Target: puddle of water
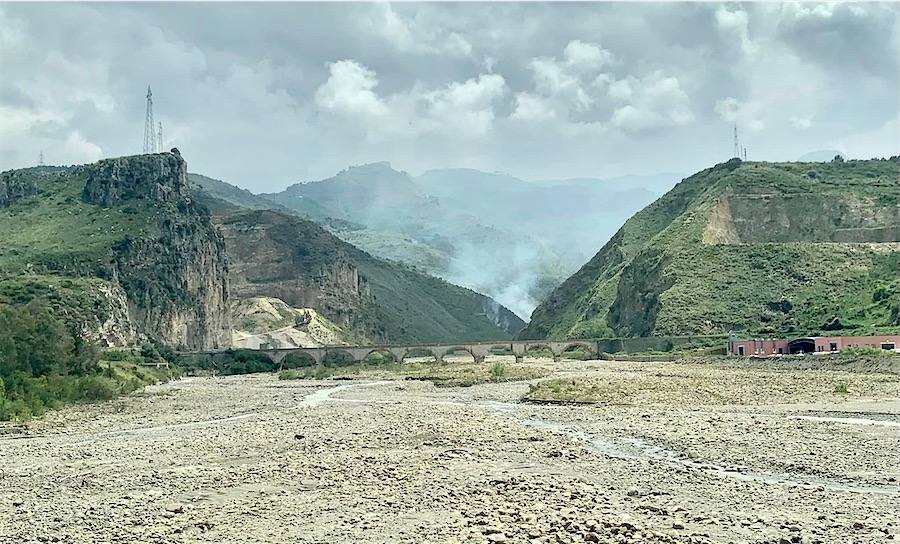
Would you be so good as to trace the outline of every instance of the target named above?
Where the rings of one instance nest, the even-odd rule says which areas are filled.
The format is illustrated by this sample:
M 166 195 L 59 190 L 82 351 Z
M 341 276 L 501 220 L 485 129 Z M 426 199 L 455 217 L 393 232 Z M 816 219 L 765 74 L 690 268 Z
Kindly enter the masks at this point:
M 353 384 L 347 384 L 334 387 L 317 391 L 311 394 L 305 395 L 298 407 L 308 407 L 312 408 L 320 405 L 329 400 L 331 395 L 337 392 L 354 387 L 365 386 L 372 386 L 393 383 L 390 381 L 377 381 L 377 382 Z
M 821 417 L 815 416 L 790 416 L 790 419 L 794 419 L 814 421 L 829 422 L 852 424 L 869 425 L 895 427 L 900 427 L 900 422 L 877 420 L 862 418 Z
M 900 495 L 900 486 L 880 486 L 844 483 L 813 477 L 801 477 L 783 474 L 753 471 L 743 466 L 725 466 L 720 464 L 699 462 L 691 460 L 679 452 L 667 449 L 637 437 L 598 437 L 564 424 L 515 416 L 519 406 L 513 403 L 491 402 L 458 402 L 448 401 L 439 404 L 459 404 L 488 408 L 513 418 L 525 425 L 533 428 L 571 437 L 591 451 L 613 458 L 632 460 L 653 460 L 712 472 L 720 476 L 742 481 L 757 482 L 790 486 L 814 486 L 831 491 L 842 491 L 886 495 Z
M 756 482 L 794 486 L 812 485 L 833 491 L 843 491 L 889 495 L 900 495 L 900 487 L 875 486 L 859 484 L 848 484 L 811 477 L 798 478 L 792 475 L 751 471 L 744 467 L 728 467 L 712 463 L 704 463 L 693 461 L 679 453 L 656 445 L 636 437 L 621 438 L 615 437 L 597 437 L 561 424 L 531 419 L 519 420 L 526 426 L 572 437 L 590 450 L 610 457 L 634 460 L 652 460 L 676 464 L 691 468 L 711 471 L 721 476 L 743 481 Z

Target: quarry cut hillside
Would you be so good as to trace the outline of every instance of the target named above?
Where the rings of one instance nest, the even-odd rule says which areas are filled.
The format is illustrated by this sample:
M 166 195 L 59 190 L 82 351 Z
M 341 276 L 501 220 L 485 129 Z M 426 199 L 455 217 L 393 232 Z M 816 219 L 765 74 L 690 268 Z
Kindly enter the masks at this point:
M 230 279 L 234 297 L 241 298 L 266 296 L 278 298 L 291 307 L 313 309 L 338 326 L 358 334 L 374 342 L 439 342 L 472 341 L 509 338 L 523 327 L 524 323 L 510 311 L 486 296 L 416 271 L 401 264 L 375 258 L 332 235 L 313 222 L 271 210 L 255 210 L 217 214 L 216 220 L 224 237 L 231 265 Z
M 900 331 L 900 168 L 897 159 L 820 163 L 755 163 L 734 159 L 686 178 L 668 193 L 632 217 L 587 264 L 555 290 L 533 313 L 531 322 L 519 335 L 523 338 L 597 337 L 734 333 L 752 335 L 801 335 L 840 331 L 871 334 Z
M 205 349 L 227 346 L 230 342 L 231 327 L 228 308 L 227 264 L 223 241 L 211 221 L 207 210 L 192 200 L 187 179 L 187 165 L 177 152 L 106 159 L 94 164 L 64 168 L 41 167 L 3 172 L 0 176 L 0 302 L 21 304 L 34 299 L 44 299 L 66 320 L 81 328 L 86 335 L 104 346 L 124 346 L 146 338 L 189 349 Z

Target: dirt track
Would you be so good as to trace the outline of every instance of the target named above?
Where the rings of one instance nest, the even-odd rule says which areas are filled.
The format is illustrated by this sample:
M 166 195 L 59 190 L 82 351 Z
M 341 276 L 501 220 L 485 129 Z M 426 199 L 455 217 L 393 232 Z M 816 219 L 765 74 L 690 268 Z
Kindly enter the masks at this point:
M 555 377 L 619 386 L 624 404 L 581 406 L 519 404 L 528 383 L 489 384 L 441 389 L 422 381 L 280 381 L 270 375 L 191 380 L 151 387 L 141 394 L 99 405 L 64 409 L 30 425 L 27 437 L 0 439 L 0 542 L 60 541 L 65 542 L 619 542 L 870 543 L 900 538 L 900 375 L 824 371 L 764 370 L 667 363 L 592 362 L 534 363 L 555 368 Z M 849 393 L 834 393 L 835 383 L 849 384 Z

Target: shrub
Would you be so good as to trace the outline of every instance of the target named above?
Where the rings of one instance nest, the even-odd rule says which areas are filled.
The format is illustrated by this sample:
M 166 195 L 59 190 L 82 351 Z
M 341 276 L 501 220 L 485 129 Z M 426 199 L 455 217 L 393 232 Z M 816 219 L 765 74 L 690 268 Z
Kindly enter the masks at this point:
M 279 380 L 295 380 L 300 378 L 300 373 L 295 369 L 286 369 L 279 372 L 278 377 Z

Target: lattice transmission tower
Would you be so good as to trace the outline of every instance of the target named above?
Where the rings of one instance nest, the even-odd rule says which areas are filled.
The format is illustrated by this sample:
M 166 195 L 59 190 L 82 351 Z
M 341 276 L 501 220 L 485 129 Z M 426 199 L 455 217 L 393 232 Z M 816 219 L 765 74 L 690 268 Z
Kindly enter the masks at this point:
M 741 152 L 738 140 L 738 135 L 737 126 L 735 123 L 734 128 L 734 144 L 733 157 L 737 158 L 741 158 Z
M 152 93 L 149 85 L 148 87 L 147 94 L 147 101 L 145 121 L 144 133 L 143 154 L 157 153 L 156 128 L 153 116 L 153 108 Z
M 163 132 L 163 127 L 161 121 L 158 124 L 158 136 L 157 140 L 158 150 L 161 153 L 165 151 L 164 149 Z
M 39 159 L 38 166 L 44 166 L 45 164 L 44 159 L 44 155 L 42 150 L 41 150 L 39 155 Z

